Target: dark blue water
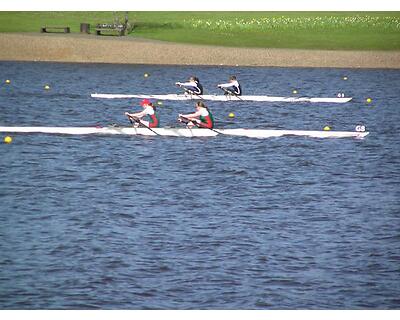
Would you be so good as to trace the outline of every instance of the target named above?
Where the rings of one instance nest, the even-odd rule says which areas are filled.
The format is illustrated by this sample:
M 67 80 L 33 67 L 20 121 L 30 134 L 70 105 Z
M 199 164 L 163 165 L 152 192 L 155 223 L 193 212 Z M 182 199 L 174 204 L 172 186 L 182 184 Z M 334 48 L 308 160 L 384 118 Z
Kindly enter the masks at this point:
M 0 157 L 0 308 L 5 309 L 399 309 L 400 305 L 400 110 L 400 70 L 385 70 L 212 67 L 29 63 L 1 62 L 0 125 L 55 126 L 91 126 L 126 122 L 123 112 L 139 109 L 137 100 L 97 100 L 90 98 L 90 93 L 174 93 L 176 89 L 173 84 L 195 73 L 201 80 L 208 93 L 217 93 L 216 84 L 225 81 L 230 74 L 237 74 L 247 94 L 291 95 L 294 88 L 304 96 L 335 96 L 339 91 L 355 98 L 348 104 L 227 103 L 209 102 L 219 127 L 320 129 L 327 124 L 338 130 L 353 130 L 358 123 L 363 122 L 371 133 L 364 139 L 318 139 L 299 137 L 283 137 L 262 140 L 236 137 L 192 138 L 105 136 L 72 136 L 33 134 L 13 134 L 13 143 L 2 143 L 5 133 L 1 134 Z M 163 126 L 176 126 L 176 115 L 192 111 L 194 102 L 165 102 L 159 109 Z M 235 112 L 235 119 L 228 119 L 229 112 Z M 365 103 L 366 97 L 372 97 L 372 104 Z M 10 85 L 3 84 L 6 78 L 12 80 Z M 51 90 L 42 89 L 47 83 Z

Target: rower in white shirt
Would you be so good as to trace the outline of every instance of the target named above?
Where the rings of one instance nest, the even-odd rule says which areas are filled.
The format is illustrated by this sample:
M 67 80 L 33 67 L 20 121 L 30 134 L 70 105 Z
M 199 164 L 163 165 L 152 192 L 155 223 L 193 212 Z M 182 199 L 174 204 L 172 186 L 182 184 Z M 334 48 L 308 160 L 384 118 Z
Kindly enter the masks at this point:
M 229 95 L 240 96 L 242 93 L 241 85 L 239 83 L 236 78 L 236 76 L 230 76 L 229 78 L 229 82 L 227 83 L 219 84 L 217 87 L 223 90 L 225 94 L 225 95 Z
M 191 94 L 198 95 L 202 95 L 203 93 L 203 87 L 200 82 L 198 78 L 194 76 L 191 76 L 188 82 L 180 83 L 182 82 L 176 82 L 175 84 L 180 87 L 184 89 L 186 93 Z

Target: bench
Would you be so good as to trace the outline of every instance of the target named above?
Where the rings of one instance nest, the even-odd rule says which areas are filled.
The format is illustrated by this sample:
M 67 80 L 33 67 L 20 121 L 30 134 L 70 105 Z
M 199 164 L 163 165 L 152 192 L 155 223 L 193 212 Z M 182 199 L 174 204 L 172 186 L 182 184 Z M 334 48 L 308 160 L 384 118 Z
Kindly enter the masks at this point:
M 43 26 L 45 27 L 41 27 L 41 33 L 58 32 L 61 30 L 64 33 L 70 33 L 70 27 L 51 26 Z
M 97 24 L 95 29 L 96 31 L 96 35 L 104 35 L 104 32 L 109 35 L 111 35 L 116 32 L 118 36 L 123 36 L 125 32 L 126 27 L 124 25 L 120 24 Z

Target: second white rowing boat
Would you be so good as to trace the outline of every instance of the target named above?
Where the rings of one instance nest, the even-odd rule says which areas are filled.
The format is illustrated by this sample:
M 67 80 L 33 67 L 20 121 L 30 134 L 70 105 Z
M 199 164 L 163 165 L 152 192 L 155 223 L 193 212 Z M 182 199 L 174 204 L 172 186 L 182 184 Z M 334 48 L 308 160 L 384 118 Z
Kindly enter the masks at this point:
M 350 97 L 284 97 L 262 96 L 247 95 L 243 96 L 221 95 L 203 95 L 173 94 L 157 95 L 135 94 L 110 94 L 94 93 L 90 96 L 94 98 L 111 99 L 121 99 L 132 98 L 145 99 L 168 100 L 182 101 L 191 100 L 199 100 L 222 101 L 248 101 L 271 102 L 299 102 L 322 103 L 345 103 L 350 101 L 353 99 Z

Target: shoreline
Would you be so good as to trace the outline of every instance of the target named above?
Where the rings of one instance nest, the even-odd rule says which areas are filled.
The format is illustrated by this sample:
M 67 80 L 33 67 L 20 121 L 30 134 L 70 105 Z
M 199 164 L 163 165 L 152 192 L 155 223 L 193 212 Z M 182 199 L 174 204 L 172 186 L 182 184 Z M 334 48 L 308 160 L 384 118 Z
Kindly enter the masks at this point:
M 47 34 L 33 33 L 0 33 L 0 61 L 33 61 L 56 62 L 97 63 L 140 64 L 181 65 L 254 66 L 267 67 L 321 67 L 344 68 L 373 68 L 400 69 L 400 51 L 364 51 L 320 50 L 291 49 L 237 48 L 175 43 L 131 37 L 101 36 L 74 33 L 70 34 L 51 33 Z

